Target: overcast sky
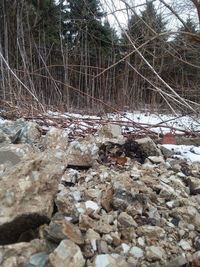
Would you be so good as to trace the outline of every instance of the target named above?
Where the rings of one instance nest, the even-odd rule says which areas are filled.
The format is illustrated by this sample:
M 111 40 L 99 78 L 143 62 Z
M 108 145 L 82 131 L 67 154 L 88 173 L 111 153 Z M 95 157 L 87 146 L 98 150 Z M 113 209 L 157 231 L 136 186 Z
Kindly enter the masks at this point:
M 126 27 L 127 23 L 127 12 L 125 8 L 125 4 L 120 0 L 101 0 L 103 7 L 107 12 L 109 21 L 113 27 L 114 26 L 118 31 L 120 27 L 119 27 L 115 17 L 112 13 L 113 11 L 115 15 L 116 15 L 118 20 L 120 21 L 120 25 L 124 28 Z M 179 12 L 179 16 L 184 20 L 186 20 L 188 16 L 189 16 L 197 21 L 197 15 L 194 9 L 193 10 L 193 6 L 189 0 L 185 1 L 188 4 L 186 5 L 185 6 L 184 1 L 171 0 L 167 0 L 165 1 Z M 155 7 L 157 8 L 158 12 L 162 14 L 165 21 L 168 21 L 168 28 L 173 31 L 177 29 L 180 25 L 180 23 L 176 17 L 165 7 L 161 4 L 159 0 L 157 0 L 153 3 L 155 3 Z M 139 14 L 142 11 L 145 6 L 146 0 L 126 0 L 126 1 L 131 7 L 138 6 L 136 10 Z
M 128 19 L 126 8 L 124 3 L 122 2 L 125 1 L 133 8 L 137 6 L 136 10 L 138 14 L 142 11 L 145 6 L 146 0 L 99 0 L 102 4 L 103 9 L 107 12 L 109 21 L 111 25 L 112 26 L 116 28 L 119 33 L 120 31 L 120 27 L 126 28 L 127 22 L 127 17 Z M 185 21 L 190 16 L 197 24 L 198 26 L 198 17 L 191 0 L 165 0 L 165 2 L 174 8 L 178 13 L 181 18 Z M 176 31 L 177 29 L 181 24 L 179 20 L 172 14 L 172 12 L 161 4 L 159 0 L 155 0 L 154 2 L 156 9 L 157 7 L 158 12 L 162 14 L 165 21 L 168 22 L 168 29 L 173 30 L 171 31 Z M 120 26 L 118 25 L 118 24 L 114 15 L 112 14 L 115 14 L 120 22 Z M 54 0 L 57 1 L 58 3 L 58 0 Z

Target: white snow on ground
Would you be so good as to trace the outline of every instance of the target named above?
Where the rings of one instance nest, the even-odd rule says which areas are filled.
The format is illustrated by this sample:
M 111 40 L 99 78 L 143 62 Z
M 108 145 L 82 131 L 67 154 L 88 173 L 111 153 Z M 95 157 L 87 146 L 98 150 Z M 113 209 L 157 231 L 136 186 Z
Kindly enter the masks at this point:
M 164 114 L 154 114 L 147 112 L 146 113 L 140 112 L 136 111 L 138 112 L 130 113 L 129 112 L 122 114 L 108 114 L 108 118 L 112 120 L 120 120 L 129 122 L 133 121 L 137 123 L 141 123 L 143 126 L 147 126 L 149 123 L 151 126 L 151 130 L 157 133 L 165 133 L 169 132 L 169 128 L 165 127 L 161 127 L 163 126 L 167 126 L 182 130 L 186 130 L 189 132 L 196 131 L 200 131 L 200 119 L 197 117 L 184 116 L 180 115 L 181 116 L 176 116 Z M 160 127 L 153 127 L 153 125 L 158 125 L 156 124 L 160 124 Z M 179 133 L 178 129 L 175 133 Z M 132 131 L 132 127 L 128 127 L 131 129 Z
M 7 121 L 5 120 L 0 117 L 0 124 L 3 124 Z
M 119 122 L 122 127 L 123 133 L 132 132 L 138 132 L 138 127 L 135 126 L 135 123 L 139 123 L 142 129 L 147 129 L 155 133 L 160 133 L 164 134 L 169 132 L 171 127 L 175 128 L 175 133 L 184 133 L 180 130 L 184 130 L 190 132 L 200 132 L 200 119 L 196 116 L 182 116 L 184 115 L 176 116 L 164 114 L 158 114 L 147 112 L 141 112 L 137 111 L 133 112 L 113 113 L 109 113 L 101 116 L 97 116 L 85 115 L 74 113 L 66 113 L 60 114 L 62 113 L 48 111 L 48 115 L 52 116 L 54 118 L 62 118 L 71 119 L 72 123 L 67 127 L 68 133 L 71 133 L 75 128 L 77 132 L 81 132 L 87 129 L 97 129 L 101 128 L 101 122 L 106 122 L 115 123 Z
M 156 133 L 162 133 L 164 134 L 170 132 L 170 128 L 172 127 L 175 129 L 174 133 L 184 133 L 180 130 L 184 130 L 190 132 L 196 132 L 200 131 L 200 120 L 197 116 L 179 115 L 177 116 L 165 114 L 153 114 L 149 112 L 144 112 L 134 111 L 136 112 L 112 113 L 107 114 L 100 116 L 93 116 L 85 115 L 70 113 L 66 113 L 62 114 L 51 112 L 47 112 L 51 115 L 60 117 L 61 116 L 68 119 L 79 120 L 71 124 L 70 128 L 73 129 L 77 127 L 83 129 L 83 130 L 88 128 L 99 129 L 101 126 L 101 121 L 114 122 L 124 122 L 124 126 L 122 126 L 122 130 L 125 131 L 134 132 L 139 131 L 137 127 L 131 126 L 135 123 L 140 123 L 143 127 L 147 128 Z M 181 145 L 163 145 L 167 148 L 174 151 L 176 157 L 180 158 L 184 158 L 193 162 L 200 161 L 200 147 Z M 93 121 L 92 125 L 87 121 Z M 159 127 L 152 127 L 158 125 L 159 123 Z
M 193 162 L 200 162 L 200 147 L 191 146 L 187 145 L 162 145 L 165 147 L 170 150 L 174 152 L 175 154 L 174 156 L 177 158 L 185 159 L 189 160 Z
M 200 155 L 200 147 L 193 147 L 191 150 L 192 152 L 198 155 Z
M 135 126 L 135 124 L 140 123 L 141 126 L 156 133 L 160 133 L 164 134 L 170 131 L 172 126 L 175 133 L 184 133 L 180 130 L 184 130 L 190 132 L 200 132 L 200 119 L 196 116 L 181 116 L 183 115 L 178 116 L 163 114 L 158 114 L 147 112 L 140 112 L 138 111 L 132 112 L 110 113 L 99 116 L 90 115 L 73 113 L 63 113 L 48 111 L 45 115 L 49 116 L 49 122 L 51 118 L 58 119 L 63 118 L 71 122 L 67 124 L 66 129 L 67 133 L 71 133 L 74 131 L 81 133 L 88 129 L 101 129 L 102 123 L 106 123 L 108 122 L 122 125 L 122 130 L 124 133 L 131 132 L 137 132 L 142 130 Z M 200 161 L 200 147 L 177 145 L 163 145 L 168 148 L 175 151 L 176 156 L 181 158 L 185 158 L 192 161 Z M 4 119 L 0 118 L 0 124 L 6 123 Z M 154 126 L 157 125 L 157 127 Z

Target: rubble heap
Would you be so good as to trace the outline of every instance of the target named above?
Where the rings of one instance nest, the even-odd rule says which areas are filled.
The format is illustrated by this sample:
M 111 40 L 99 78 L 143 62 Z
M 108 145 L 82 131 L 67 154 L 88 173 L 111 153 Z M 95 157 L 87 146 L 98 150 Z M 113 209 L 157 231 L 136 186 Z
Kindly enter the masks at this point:
M 178 158 L 169 150 L 162 146 L 157 145 L 148 137 L 138 140 L 125 139 L 120 133 L 120 127 L 109 125 L 103 126 L 97 136 L 89 136 L 69 142 L 66 131 L 54 128 L 50 128 L 46 135 L 42 135 L 42 131 L 36 123 L 19 120 L 13 122 L 6 122 L 0 125 L 0 199 L 1 203 L 0 216 L 0 267 L 81 267 L 85 266 L 92 267 L 137 267 L 169 267 L 200 266 L 200 163 L 192 163 Z

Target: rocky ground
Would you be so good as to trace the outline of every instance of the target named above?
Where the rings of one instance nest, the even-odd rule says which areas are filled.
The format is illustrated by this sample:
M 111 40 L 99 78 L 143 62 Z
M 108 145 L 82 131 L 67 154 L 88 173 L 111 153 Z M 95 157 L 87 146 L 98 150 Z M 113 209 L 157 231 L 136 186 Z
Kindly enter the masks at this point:
M 120 126 L 112 125 L 104 125 L 97 135 L 78 139 L 69 142 L 66 131 L 52 128 L 44 135 L 36 123 L 19 120 L 13 122 L 6 122 L 0 125 L 0 267 L 81 267 L 85 266 L 102 267 L 132 267 L 136 266 L 147 267 L 156 267 L 163 266 L 167 267 L 200 266 L 200 163 L 192 163 L 182 159 L 177 159 L 173 152 L 155 143 L 148 137 L 139 140 L 125 139 L 121 134 Z

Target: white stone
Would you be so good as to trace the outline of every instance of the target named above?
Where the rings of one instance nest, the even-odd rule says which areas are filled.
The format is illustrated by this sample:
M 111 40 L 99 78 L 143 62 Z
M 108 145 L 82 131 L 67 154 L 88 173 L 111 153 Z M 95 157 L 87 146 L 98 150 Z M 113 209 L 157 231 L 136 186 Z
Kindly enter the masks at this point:
M 85 179 L 86 184 L 87 183 L 93 179 L 92 176 L 87 176 Z
M 179 234 L 182 238 L 185 234 L 185 230 L 181 229 L 179 232 Z
M 115 259 L 119 258 L 120 255 L 116 253 L 111 253 L 110 255 Z
M 73 218 L 69 216 L 65 216 L 64 218 L 66 221 L 71 222 Z
M 81 200 L 81 195 L 80 191 L 75 191 L 70 194 L 73 196 L 74 200 L 78 202 L 79 201 Z
M 183 178 L 187 175 L 183 174 L 185 173 L 179 172 L 177 174 L 178 177 Z
M 99 208 L 98 204 L 96 202 L 92 201 L 88 200 L 90 201 L 86 201 L 85 204 L 87 210 L 89 208 L 95 211 L 97 211 Z
M 95 239 L 91 240 L 90 241 L 91 245 L 93 250 L 96 251 L 97 250 L 97 246 L 96 241 Z
M 190 231 L 194 231 L 195 229 L 194 225 L 192 224 L 188 224 L 187 227 Z
M 144 256 L 144 251 L 140 248 L 136 246 L 134 246 L 130 249 L 129 253 L 130 251 L 130 255 L 131 254 L 136 258 L 140 258 Z
M 164 163 L 164 160 L 162 156 L 149 156 L 148 159 L 151 159 L 149 160 L 156 164 L 163 163 Z
M 170 183 L 170 180 L 169 179 L 165 177 L 161 177 L 160 180 L 165 183 L 168 184 Z
M 125 243 L 122 243 L 121 246 L 122 248 L 124 253 L 126 253 L 130 250 L 130 246 Z
M 186 241 L 182 239 L 179 243 L 179 246 L 184 250 L 191 250 L 192 249 L 190 244 Z
M 166 206 L 171 209 L 171 208 L 175 207 L 175 201 L 171 200 L 173 201 L 170 201 L 166 202 Z
M 142 248 L 143 247 L 145 246 L 145 242 L 144 238 L 140 237 L 137 239 L 138 246 L 139 244 Z
M 97 255 L 94 262 L 94 267 L 107 267 L 113 264 L 113 266 L 116 266 L 117 262 L 116 262 L 115 258 L 108 254 L 99 254 L 101 255 Z
M 85 207 L 84 203 L 76 203 L 75 205 L 77 209 L 77 210 L 80 214 L 84 214 L 86 210 L 85 211 Z
M 161 260 L 163 257 L 163 251 L 161 250 L 162 249 L 156 246 L 150 246 L 146 248 L 146 258 L 152 260 Z
M 149 209 L 148 214 L 149 218 L 155 219 L 156 221 L 160 221 L 160 215 L 157 209 L 158 208 L 156 208 L 152 206 L 153 207 L 149 207 Z
M 170 222 L 166 222 L 166 226 L 167 225 L 172 228 L 175 228 L 175 225 L 174 224 Z

